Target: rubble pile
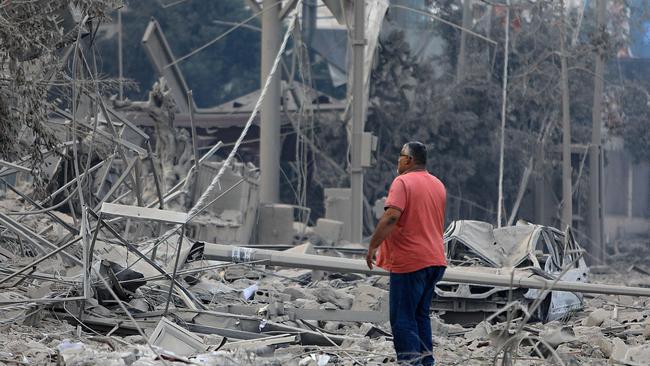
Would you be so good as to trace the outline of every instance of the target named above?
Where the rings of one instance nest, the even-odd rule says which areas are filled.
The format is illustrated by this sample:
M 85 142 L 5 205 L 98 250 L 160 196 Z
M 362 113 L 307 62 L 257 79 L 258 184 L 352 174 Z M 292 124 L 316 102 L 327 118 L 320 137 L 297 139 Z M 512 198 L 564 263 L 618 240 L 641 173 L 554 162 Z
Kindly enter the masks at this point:
M 196 278 L 192 285 L 184 281 L 186 288 L 203 302 L 209 310 L 191 311 L 183 307 L 181 301 L 174 301 L 166 317 L 161 317 L 166 302 L 158 293 L 165 290 L 164 283 L 147 283 L 136 290 L 126 307 L 146 336 L 139 335 L 136 327 L 119 305 L 108 300 L 102 303 L 92 298 L 84 302 L 82 311 L 79 303 L 69 302 L 51 306 L 26 305 L 21 307 L 3 307 L 3 322 L 0 339 L 2 361 L 35 364 L 58 363 L 68 365 L 144 365 L 163 364 L 162 359 L 172 362 L 212 365 L 270 364 L 297 365 L 353 364 L 376 364 L 394 361 L 387 317 L 387 277 L 331 274 L 313 283 L 304 270 L 282 270 L 282 276 L 270 268 L 256 268 L 251 265 L 206 264 L 218 267 Z M 432 318 L 436 357 L 441 364 L 490 365 L 500 352 L 519 357 L 519 364 L 545 364 L 545 357 L 559 357 L 558 364 L 595 364 L 609 361 L 627 364 L 644 364 L 650 352 L 647 342 L 650 332 L 648 300 L 600 295 L 585 299 L 585 309 L 562 321 L 526 324 L 520 331 L 521 319 L 513 319 L 510 324 L 484 321 L 470 328 L 446 323 L 436 316 Z M 23 299 L 39 290 L 40 281 L 31 279 L 10 291 L 2 290 L 4 299 Z M 43 271 L 50 274 L 62 273 L 54 267 Z M 514 337 L 516 343 L 504 348 L 505 341 Z
M 344 241 L 350 230 L 345 188 L 326 191 L 326 211 L 333 212 L 309 227 L 308 208 L 281 204 L 260 204 L 258 170 L 253 165 L 235 162 L 236 148 L 223 161 L 214 155 L 224 144 L 218 143 L 199 157 L 186 134 L 162 127 L 150 135 L 98 98 L 91 98 L 99 114 L 80 118 L 61 110 L 55 126 L 72 133 L 72 140 L 58 145 L 48 155 L 46 194 L 32 188 L 27 158 L 12 162 L 0 161 L 3 193 L 0 202 L 0 362 L 11 364 L 122 365 L 196 364 L 201 365 L 355 365 L 395 363 L 388 311 L 388 281 L 385 270 L 369 270 L 359 257 L 365 255 L 366 245 Z M 648 271 L 640 261 L 626 267 L 594 267 L 593 277 L 581 256 L 585 253 L 569 231 L 525 223 L 497 229 L 486 223 L 457 220 L 444 235 L 450 266 L 436 289 L 431 323 L 434 334 L 434 355 L 440 364 L 587 364 L 603 362 L 642 364 L 647 357 L 646 337 L 650 337 L 647 304 L 650 290 L 643 287 Z M 147 108 L 164 110 L 166 91 L 163 80 L 158 86 L 162 105 L 147 104 Z M 174 145 L 181 159 L 160 153 L 161 148 Z M 618 283 L 626 286 L 599 286 L 592 283 Z M 155 123 L 167 124 L 163 117 Z
M 226 262 L 206 259 L 206 243 L 175 232 L 139 241 L 127 240 L 117 232 L 106 230 L 91 236 L 93 255 L 89 270 L 84 268 L 82 246 L 64 246 L 74 238 L 62 224 L 75 228 L 75 219 L 69 214 L 53 211 L 28 215 L 19 223 L 8 215 L 2 215 L 4 231 L 0 247 L 3 279 L 0 294 L 0 362 L 11 364 L 110 365 L 196 364 L 205 365 L 278 365 L 389 364 L 395 362 L 388 319 L 388 280 L 386 276 L 295 268 L 281 268 L 250 259 Z M 595 364 L 607 362 L 641 366 L 650 356 L 650 325 L 648 299 L 628 296 L 584 295 L 580 310 L 574 307 L 561 318 L 543 323 L 530 316 L 531 304 L 522 299 L 504 306 L 480 322 L 451 323 L 434 314 L 431 321 L 434 334 L 435 356 L 440 364 L 487 365 L 506 359 L 516 364 Z M 348 243 L 320 238 L 311 227 L 304 243 L 304 233 L 294 232 L 300 240 L 284 252 L 289 253 L 351 257 Z M 622 261 L 609 267 L 595 266 L 591 275 L 591 281 L 643 286 L 649 275 L 641 264 L 625 267 Z M 5 211 L 30 210 L 28 200 L 9 190 L 0 202 Z M 113 211 L 101 209 L 99 215 L 109 215 Z M 52 249 L 58 253 L 41 261 Z M 84 273 L 89 273 L 86 289 Z

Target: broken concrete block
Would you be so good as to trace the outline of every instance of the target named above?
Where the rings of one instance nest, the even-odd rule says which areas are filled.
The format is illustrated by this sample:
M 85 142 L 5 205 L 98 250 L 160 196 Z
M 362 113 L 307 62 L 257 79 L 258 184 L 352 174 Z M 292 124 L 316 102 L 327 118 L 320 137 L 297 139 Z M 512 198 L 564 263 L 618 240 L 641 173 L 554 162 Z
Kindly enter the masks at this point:
M 129 303 L 131 310 L 136 310 L 143 313 L 149 311 L 149 305 L 145 299 L 141 298 L 133 298 Z
M 560 324 L 551 324 L 541 331 L 539 335 L 542 338 L 550 345 L 555 348 L 562 344 L 571 342 L 577 340 L 574 331 L 570 327 L 564 326 Z
M 325 302 L 319 306 L 319 309 L 324 310 L 331 311 L 335 311 L 339 309 L 340 308 L 336 305 L 330 302 Z
M 260 206 L 257 230 L 257 242 L 263 244 L 289 244 L 293 242 L 293 206 L 282 204 L 268 204 Z
M 25 310 L 20 308 L 12 307 L 4 307 L 0 309 L 0 319 L 6 320 L 20 317 L 25 314 Z M 23 295 L 13 291 L 9 291 L 0 293 L 0 300 L 7 301 L 27 300 L 27 298 Z
M 325 210 L 326 210 L 325 216 L 327 219 L 331 219 L 343 222 L 343 239 L 350 241 L 351 237 L 350 217 L 351 213 L 351 203 L 350 199 L 351 195 L 351 188 L 325 188 L 324 191 Z
M 291 301 L 298 299 L 315 299 L 315 297 L 311 294 L 298 287 L 286 287 L 283 291 L 283 293 L 288 295 L 291 296 Z
M 214 334 L 208 334 L 203 337 L 203 343 L 208 346 L 216 346 L 220 345 L 224 342 L 224 338 L 225 337 Z
M 440 337 L 447 337 L 448 335 L 448 326 L 440 319 L 438 315 L 434 313 L 430 318 L 431 327 L 432 331 L 432 334 L 436 335 Z
M 303 283 L 308 283 L 312 276 L 312 270 L 306 269 L 283 269 L 275 272 L 276 275 L 283 277 L 287 277 Z
M 600 350 L 605 358 L 609 358 L 611 356 L 613 345 L 611 341 L 603 335 L 600 327 L 593 326 L 593 327 L 578 326 L 574 326 L 573 329 L 575 335 L 580 341 L 595 347 Z
M 254 293 L 254 299 L 259 302 L 268 303 L 272 301 L 273 300 L 270 292 L 269 289 L 263 288 L 258 288 Z
M 93 350 L 88 350 L 86 344 L 79 342 L 72 342 L 67 339 L 65 339 L 56 347 L 58 355 L 58 364 L 63 365 L 70 365 L 81 364 L 85 360 L 87 362 L 92 361 L 92 357 L 88 357 L 90 352 L 91 355 Z
M 596 310 L 589 314 L 587 318 L 583 319 L 583 325 L 586 326 L 601 326 L 602 324 L 605 320 L 610 318 L 611 314 L 610 312 L 604 309 L 596 309 Z
M 341 327 L 342 323 L 337 321 L 327 321 L 324 327 L 324 329 L 330 332 L 337 332 Z
M 352 290 L 352 295 L 354 299 L 352 310 L 365 311 L 372 310 L 382 312 L 388 312 L 388 291 L 382 289 L 377 287 L 366 285 L 360 285 Z
M 623 324 L 632 323 L 639 323 L 643 322 L 646 318 L 646 316 L 642 313 L 644 312 L 634 311 L 620 311 L 617 320 L 618 321 Z
M 340 221 L 336 220 L 320 218 L 316 221 L 316 226 L 314 229 L 315 234 L 317 235 L 328 244 L 331 245 L 339 243 L 343 238 L 343 231 L 344 223 Z
M 645 344 L 629 348 L 627 352 L 625 362 L 628 364 L 636 365 L 647 364 L 650 360 L 650 345 Z
M 305 254 L 316 254 L 314 247 L 311 243 L 307 242 L 286 250 L 284 252 L 292 253 Z
M 465 334 L 465 338 L 468 342 L 472 342 L 476 340 L 484 340 L 488 339 L 488 335 L 492 332 L 493 328 L 490 323 L 486 321 L 482 321 L 482 322 L 476 325 L 472 330 Z
M 601 333 L 600 335 L 590 339 L 593 345 L 597 346 L 601 351 L 606 358 L 607 358 L 611 357 L 613 349 L 613 343 L 603 335 Z
M 613 338 L 613 346 L 610 358 L 611 361 L 625 363 L 629 347 L 619 338 Z
M 260 273 L 252 270 L 244 266 L 230 266 L 224 270 L 223 277 L 226 281 L 234 281 L 242 279 L 260 279 Z
M 650 318 L 646 318 L 643 322 L 643 335 L 645 338 L 646 339 L 650 339 Z
M 32 286 L 28 287 L 27 292 L 27 296 L 30 298 L 34 299 L 38 299 L 46 297 L 52 292 L 52 284 L 47 283 L 36 286 Z
M 149 338 L 151 344 L 160 347 L 166 351 L 172 352 L 176 355 L 183 356 L 187 356 L 196 353 L 206 351 L 207 348 L 203 342 L 202 338 L 183 328 L 164 317 L 163 316 Z
M 600 327 L 604 329 L 608 329 L 620 327 L 622 324 L 614 319 L 608 318 L 601 323 Z
M 297 299 L 293 302 L 297 308 L 312 309 L 317 309 L 321 306 L 320 305 L 315 299 Z
M 347 310 L 351 309 L 354 300 L 353 296 L 350 295 L 340 290 L 336 290 L 329 288 L 324 287 L 314 289 L 312 293 L 317 298 L 319 302 L 323 303 L 330 302 L 334 304 L 341 309 Z
M 238 291 L 234 288 L 223 283 L 223 282 L 214 280 L 207 278 L 201 278 L 197 283 L 190 288 L 192 292 L 198 297 L 205 300 L 210 301 L 216 296 L 220 296 L 224 294 L 234 293 Z

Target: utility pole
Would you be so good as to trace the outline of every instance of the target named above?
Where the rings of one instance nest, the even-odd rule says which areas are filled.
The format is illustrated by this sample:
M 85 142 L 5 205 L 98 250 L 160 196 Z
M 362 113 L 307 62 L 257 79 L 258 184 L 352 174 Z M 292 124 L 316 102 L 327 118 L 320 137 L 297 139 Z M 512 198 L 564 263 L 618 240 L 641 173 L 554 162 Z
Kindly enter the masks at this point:
M 508 75 L 509 55 L 508 51 L 509 47 L 510 10 L 510 0 L 506 0 L 506 20 L 505 24 L 504 57 L 503 67 L 502 88 L 501 125 L 500 147 L 499 164 L 498 192 L 497 213 L 497 227 L 502 227 L 502 217 L 504 209 L 503 184 L 504 168 L 504 156 L 505 134 L 506 117 L 507 107 L 507 95 Z
M 562 129 L 563 133 L 562 146 L 562 202 L 561 229 L 565 231 L 567 227 L 572 227 L 572 178 L 571 155 L 571 132 L 570 119 L 569 96 L 568 71 L 565 39 L 566 26 L 564 13 L 566 8 L 563 0 L 562 2 L 562 12 L 560 40 L 561 50 L 561 76 L 560 85 L 562 92 Z
M 471 22 L 473 18 L 472 13 L 472 0 L 463 0 L 462 26 L 460 44 L 459 53 L 458 53 L 456 82 L 458 83 L 463 80 L 465 76 L 466 54 L 467 32 L 465 31 L 471 27 Z
M 353 79 L 352 122 L 352 144 L 351 149 L 352 155 L 350 172 L 351 176 L 351 238 L 352 242 L 360 243 L 362 239 L 363 229 L 363 170 L 361 164 L 362 142 L 362 137 L 364 122 L 364 88 L 363 81 L 364 55 L 366 42 L 365 35 L 365 0 L 354 1 L 354 25 L 352 41 L 353 67 L 352 73 Z
M 280 98 L 281 92 L 280 73 L 276 72 L 272 77 L 268 90 L 261 107 L 260 122 L 260 203 L 278 203 L 279 197 L 280 149 L 281 145 L 280 134 L 281 121 L 280 110 Z M 263 86 L 271 70 L 280 46 L 280 9 L 279 0 L 264 0 L 263 3 L 261 49 L 261 85 Z
M 602 241 L 602 229 L 603 223 L 602 218 L 600 170 L 601 166 L 601 138 L 602 108 L 604 84 L 603 82 L 604 72 L 604 59 L 605 45 L 601 43 L 604 42 L 606 7 L 606 0 L 597 0 L 597 28 L 598 46 L 596 53 L 594 80 L 594 92 L 592 114 L 592 134 L 591 143 L 589 149 L 589 178 L 590 182 L 589 197 L 589 234 L 591 241 L 590 252 L 597 261 L 604 261 L 604 247 Z

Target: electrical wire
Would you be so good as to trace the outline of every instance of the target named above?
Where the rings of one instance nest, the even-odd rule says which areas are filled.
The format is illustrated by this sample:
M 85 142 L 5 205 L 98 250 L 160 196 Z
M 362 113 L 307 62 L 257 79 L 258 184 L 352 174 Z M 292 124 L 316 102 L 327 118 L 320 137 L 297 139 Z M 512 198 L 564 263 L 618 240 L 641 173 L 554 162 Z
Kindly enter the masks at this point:
M 207 48 L 225 37 L 234 31 L 243 26 L 247 23 L 273 8 L 278 6 L 282 4 L 280 0 L 277 3 L 269 7 L 266 7 L 262 10 L 254 14 L 248 18 L 237 24 L 220 35 L 205 44 L 183 56 L 177 59 L 171 63 L 164 66 L 164 70 L 183 61 Z
M 230 165 L 238 149 L 248 132 L 259 110 L 269 88 L 272 79 L 277 70 L 279 63 L 288 43 L 288 39 L 296 25 L 298 17 L 298 10 L 299 6 L 302 1 L 298 0 L 296 7 L 293 11 L 292 19 L 282 41 L 280 48 L 271 68 L 256 104 L 244 128 L 235 145 L 208 187 L 203 193 L 192 208 L 188 213 L 188 217 L 192 217 L 201 210 L 205 202 L 211 195 L 217 186 L 220 179 L 225 172 L 226 168 Z

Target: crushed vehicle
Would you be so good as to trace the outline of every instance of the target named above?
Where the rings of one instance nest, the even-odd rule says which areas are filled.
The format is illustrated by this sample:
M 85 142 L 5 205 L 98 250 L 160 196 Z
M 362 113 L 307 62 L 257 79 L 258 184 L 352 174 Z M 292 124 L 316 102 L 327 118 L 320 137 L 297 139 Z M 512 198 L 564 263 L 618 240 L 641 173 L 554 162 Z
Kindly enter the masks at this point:
M 465 268 L 469 271 L 480 273 L 503 274 L 513 273 L 517 276 L 536 275 L 552 280 L 559 278 L 563 281 L 588 282 L 589 270 L 582 256 L 583 250 L 577 242 L 570 229 L 565 233 L 552 227 L 533 224 L 522 221 L 513 226 L 497 228 L 486 222 L 465 220 L 451 222 L 444 235 L 445 249 L 449 265 Z M 512 301 L 519 301 L 525 313 L 530 308 L 533 318 L 545 322 L 561 319 L 569 316 L 583 306 L 583 294 L 561 291 L 554 291 L 454 283 L 442 281 L 436 285 L 436 296 L 431 307 L 441 314 L 441 318 L 463 324 L 475 324 L 487 318 Z M 538 297 L 542 300 L 541 305 L 534 308 L 530 306 Z

